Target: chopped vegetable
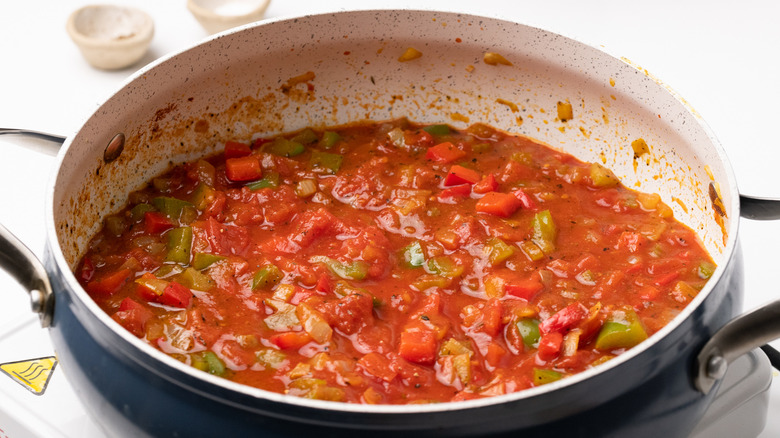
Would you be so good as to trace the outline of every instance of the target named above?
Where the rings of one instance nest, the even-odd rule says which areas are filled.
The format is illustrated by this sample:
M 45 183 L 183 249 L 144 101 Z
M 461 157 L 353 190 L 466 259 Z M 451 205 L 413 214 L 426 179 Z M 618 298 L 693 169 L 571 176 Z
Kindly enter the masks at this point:
M 192 195 L 192 205 L 198 210 L 203 210 L 207 208 L 213 201 L 216 194 L 216 190 L 209 186 L 200 182 L 196 189 Z
M 414 327 L 403 331 L 400 335 L 399 355 L 410 362 L 421 363 L 431 363 L 435 361 L 436 355 L 436 334 L 431 330 L 420 327 Z
M 169 261 L 179 263 L 184 265 L 189 264 L 193 236 L 191 227 L 181 227 L 170 230 L 167 235 L 167 249 L 166 260 Z
M 291 141 L 306 145 L 316 142 L 320 139 L 315 132 L 311 128 L 306 128 L 291 138 Z
M 533 237 L 532 241 L 541 249 L 544 254 L 550 254 L 556 250 L 556 242 L 558 231 L 555 223 L 549 210 L 545 210 L 535 214 L 532 222 L 533 232 Z
M 539 386 L 553 382 L 562 379 L 562 374 L 556 371 L 546 369 L 534 368 L 533 374 L 533 380 L 535 385 Z
M 225 169 L 227 178 L 232 181 L 239 182 L 255 181 L 262 177 L 262 169 L 259 161 L 255 156 L 251 156 L 227 159 L 225 163 Z
M 317 192 L 318 187 L 316 181 L 312 179 L 305 179 L 297 183 L 295 189 L 295 193 L 298 197 L 302 198 L 306 198 L 312 195 Z
M 343 155 L 317 151 L 312 151 L 311 163 L 314 168 L 323 170 L 329 174 L 333 174 L 337 173 L 341 166 L 343 159 Z
M 322 148 L 327 150 L 333 148 L 342 138 L 338 133 L 331 131 L 324 131 L 323 135 L 318 144 Z
M 431 258 L 427 261 L 426 268 L 427 272 L 445 277 L 452 278 L 460 276 L 464 272 L 464 267 L 456 263 L 457 262 L 450 257 L 446 256 L 439 256 Z
M 193 256 L 192 265 L 195 269 L 202 270 L 207 268 L 215 263 L 225 259 L 224 256 L 206 253 L 197 253 Z
M 590 167 L 590 175 L 593 186 L 598 187 L 612 187 L 617 185 L 619 181 L 612 171 L 601 165 L 597 163 L 592 163 Z
M 184 271 L 177 275 L 177 279 L 185 286 L 192 289 L 203 291 L 209 291 L 215 284 L 213 280 L 209 276 L 202 273 L 194 267 L 187 267 Z
M 426 153 L 426 159 L 442 163 L 447 163 L 458 160 L 466 156 L 466 152 L 459 149 L 450 142 L 443 142 L 429 148 Z
M 489 192 L 476 203 L 476 212 L 486 213 L 505 218 L 510 217 L 521 205 L 519 200 L 513 196 L 514 195 L 497 192 Z
M 408 267 L 418 267 L 422 266 L 425 262 L 425 258 L 422 247 L 419 241 L 416 241 L 411 244 L 403 249 L 402 255 L 405 262 Z
M 174 221 L 178 221 L 186 207 L 195 207 L 192 203 L 179 199 L 171 197 L 157 197 L 152 199 L 152 203 L 156 209 Z
M 622 309 L 614 311 L 604 324 L 598 335 L 595 343 L 595 347 L 600 350 L 612 350 L 622 348 L 630 348 L 645 340 L 648 336 L 639 318 L 632 309 Z
M 282 137 L 277 137 L 270 143 L 266 145 L 266 150 L 271 153 L 279 156 L 288 157 L 294 157 L 301 154 L 305 151 L 304 145 L 298 142 L 286 139 Z
M 212 351 L 208 351 L 203 354 L 203 358 L 207 365 L 207 372 L 213 375 L 220 376 L 225 375 L 226 369 L 224 362 Z
M 474 184 L 480 181 L 482 177 L 480 173 L 474 170 L 458 165 L 453 165 L 445 178 L 444 182 L 445 186 L 450 186 L 462 184 Z
M 524 345 L 528 348 L 537 348 L 540 338 L 539 321 L 535 319 L 524 318 L 517 321 L 516 325 L 522 338 Z
M 483 194 L 494 191 L 498 190 L 498 185 L 493 174 L 490 173 L 482 177 L 482 179 L 474 184 L 473 189 L 474 193 Z
M 571 103 L 558 101 L 557 104 L 557 109 L 558 119 L 562 121 L 567 121 L 573 119 L 573 109 Z
M 356 261 L 349 264 L 345 264 L 325 256 L 314 256 L 309 259 L 309 263 L 324 263 L 333 273 L 341 278 L 348 280 L 361 280 L 367 277 L 369 265 L 363 261 Z
M 496 237 L 492 237 L 487 240 L 484 250 L 491 265 L 495 266 L 505 261 L 514 254 L 514 248 L 508 245 L 502 240 Z
M 439 136 L 450 135 L 450 127 L 445 124 L 438 124 L 436 125 L 430 125 L 423 128 L 424 131 L 432 135 Z
M 94 279 L 87 283 L 86 290 L 91 294 L 102 296 L 109 296 L 114 294 L 129 280 L 132 275 L 132 271 L 128 269 L 122 269 L 115 272 L 110 273 Z
M 284 275 L 280 269 L 276 265 L 268 263 L 259 269 L 254 275 L 252 285 L 252 290 L 263 289 L 268 289 L 278 284 L 284 277 Z
M 232 141 L 226 141 L 224 149 L 224 155 L 226 159 L 234 158 L 238 158 L 248 156 L 251 154 L 251 150 L 248 144 Z
M 280 176 L 278 172 L 268 171 L 270 172 L 265 172 L 263 178 L 257 181 L 247 184 L 247 187 L 251 190 L 258 190 L 264 188 L 275 188 L 279 186 L 280 182 Z
M 162 304 L 174 307 L 183 308 L 189 307 L 192 295 L 192 293 L 189 288 L 175 281 L 170 281 L 166 287 L 158 298 L 158 302 Z

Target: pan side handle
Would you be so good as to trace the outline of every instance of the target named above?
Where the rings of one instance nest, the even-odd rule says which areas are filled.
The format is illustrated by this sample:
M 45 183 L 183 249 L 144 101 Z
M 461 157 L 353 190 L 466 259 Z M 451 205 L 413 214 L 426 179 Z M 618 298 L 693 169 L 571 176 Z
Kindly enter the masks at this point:
M 698 354 L 694 379 L 694 384 L 698 390 L 705 394 L 709 392 L 717 380 L 721 379 L 725 374 L 729 364 L 733 362 L 736 358 L 756 348 L 761 348 L 774 352 L 773 348 L 765 344 L 776 339 L 780 338 L 780 299 L 767 305 L 733 319 L 713 335 Z M 740 195 L 740 215 L 745 218 L 755 220 L 780 220 L 780 200 L 776 199 Z M 772 361 L 773 365 L 777 367 L 777 361 Z
M 708 393 L 716 381 L 725 375 L 728 365 L 738 357 L 773 340 L 780 338 L 780 299 L 767 305 L 733 319 L 711 337 L 702 349 L 697 357 L 697 367 L 694 382 L 696 388 L 704 394 Z
M 0 223 L 0 266 L 26 288 L 30 296 L 32 310 L 38 314 L 43 327 L 49 327 L 52 319 L 54 305 L 53 292 L 49 278 L 42 264 L 30 250 L 15 236 Z
M 744 195 L 740 195 L 740 215 L 746 219 L 759 220 L 776 220 L 780 219 L 780 199 L 764 198 Z
M 42 264 L 32 252 L 15 236 L 0 223 L 0 267 L 6 271 L 28 291 L 30 297 L 32 310 L 39 315 L 42 327 L 49 327 L 52 319 L 54 304 L 54 296 L 49 278 Z M 0 135 L 16 135 L 45 141 L 41 142 L 32 146 L 21 145 L 37 151 L 55 156 L 66 138 L 58 135 L 24 129 L 6 128 L 0 128 Z

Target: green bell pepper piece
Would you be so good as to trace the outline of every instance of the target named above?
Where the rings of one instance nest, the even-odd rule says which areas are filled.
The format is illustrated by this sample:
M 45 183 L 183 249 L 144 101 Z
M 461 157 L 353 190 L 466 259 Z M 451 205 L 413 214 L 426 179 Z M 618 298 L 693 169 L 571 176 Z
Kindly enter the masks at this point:
M 226 368 L 224 363 L 213 351 L 208 351 L 204 353 L 203 357 L 207 364 L 208 368 L 208 372 L 213 375 L 220 376 L 225 375 Z
M 702 261 L 699 266 L 697 272 L 698 276 L 702 279 L 709 279 L 713 274 L 716 268 L 715 265 L 707 261 Z
M 204 210 L 214 198 L 216 190 L 209 186 L 203 183 L 199 183 L 192 195 L 192 204 L 199 210 Z
M 342 163 L 343 159 L 342 155 L 318 151 L 314 150 L 312 153 L 311 160 L 312 167 L 326 169 L 331 174 L 337 173 Z
M 259 269 L 253 277 L 252 290 L 261 289 L 266 289 L 274 286 L 280 282 L 283 279 L 284 275 L 280 269 L 276 265 L 268 263 Z
M 181 227 L 179 228 L 174 228 L 168 232 L 167 250 L 166 261 L 171 261 L 185 265 L 190 262 L 190 255 L 193 235 L 191 227 Z
M 258 190 L 264 188 L 275 188 L 279 186 L 280 181 L 280 177 L 279 173 L 270 171 L 264 174 L 263 178 L 257 181 L 251 183 L 246 186 L 251 190 Z
M 538 348 L 538 344 L 540 337 L 539 325 L 540 321 L 528 318 L 524 318 L 515 323 L 523 340 L 524 345 L 528 348 Z
M 146 212 L 155 211 L 155 207 L 150 204 L 145 203 L 139 204 L 133 207 L 130 212 L 130 216 L 133 222 L 138 222 L 143 220 Z
M 535 214 L 532 222 L 533 232 L 533 236 L 532 240 L 545 254 L 549 254 L 555 251 L 558 230 L 556 225 L 549 210 L 545 210 Z
M 638 316 L 633 309 L 628 309 L 615 310 L 610 317 L 603 325 L 597 337 L 595 344 L 595 348 L 602 350 L 609 350 L 621 348 L 631 348 L 647 338 L 648 336 Z
M 280 137 L 276 137 L 267 147 L 267 151 L 275 155 L 287 157 L 293 157 L 302 154 L 305 150 L 304 144 Z
M 310 144 L 315 142 L 319 140 L 317 135 L 311 128 L 306 128 L 291 138 L 292 141 L 303 144 Z
M 553 370 L 534 368 L 534 373 L 533 380 L 535 385 L 538 386 L 553 382 L 559 380 L 563 377 L 561 373 Z
M 445 256 L 437 256 L 439 257 L 434 257 L 428 260 L 426 267 L 426 271 L 432 274 L 450 278 L 458 277 L 463 273 L 464 267 L 455 263 L 455 262 L 451 257 Z
M 309 263 L 324 263 L 331 271 L 333 273 L 339 277 L 346 280 L 362 280 L 368 275 L 369 264 L 364 261 L 355 261 L 349 264 L 345 264 L 325 256 L 315 256 L 309 259 Z
M 338 133 L 330 131 L 325 131 L 323 135 L 319 142 L 319 146 L 326 150 L 332 148 L 338 142 L 342 139 Z
M 152 199 L 152 203 L 157 210 L 174 220 L 179 220 L 185 207 L 195 208 L 192 203 L 179 199 L 171 197 L 157 197 Z
M 435 124 L 437 125 L 432 125 L 424 127 L 423 130 L 428 133 L 435 136 L 442 136 L 450 134 L 450 129 L 448 125 L 442 124 Z
M 193 257 L 192 265 L 195 269 L 200 270 L 207 268 L 213 264 L 217 262 L 225 259 L 225 257 L 218 255 L 206 253 L 196 253 Z

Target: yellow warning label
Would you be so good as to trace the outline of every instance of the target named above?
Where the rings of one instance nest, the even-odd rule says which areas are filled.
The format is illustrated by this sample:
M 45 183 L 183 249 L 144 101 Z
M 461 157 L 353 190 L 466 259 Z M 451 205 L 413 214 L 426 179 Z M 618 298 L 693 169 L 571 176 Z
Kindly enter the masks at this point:
M 41 358 L 0 364 L 0 370 L 4 373 L 36 395 L 42 395 L 45 391 L 54 369 L 57 364 L 57 360 L 55 356 Z

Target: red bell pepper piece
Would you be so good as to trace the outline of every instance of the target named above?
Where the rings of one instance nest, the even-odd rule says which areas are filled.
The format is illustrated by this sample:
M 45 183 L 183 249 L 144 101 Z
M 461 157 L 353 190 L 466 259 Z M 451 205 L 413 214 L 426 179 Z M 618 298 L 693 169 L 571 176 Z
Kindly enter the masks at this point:
M 86 290 L 91 294 L 101 296 L 110 296 L 117 292 L 128 281 L 132 274 L 132 271 L 128 269 L 122 269 L 90 281 L 86 286 Z
M 475 193 L 483 194 L 494 191 L 498 190 L 498 184 L 493 174 L 490 173 L 482 177 L 482 179 L 474 184 L 473 189 Z
M 496 298 L 490 298 L 485 304 L 484 308 L 482 310 L 482 331 L 493 338 L 497 336 L 501 330 L 502 326 L 503 306 L 500 300 Z
M 463 151 L 454 146 L 451 142 L 443 142 L 428 149 L 426 153 L 426 159 L 442 163 L 448 163 L 457 160 L 466 156 L 466 152 Z
M 507 294 L 523 299 L 530 302 L 537 294 L 543 290 L 544 286 L 538 276 L 535 275 L 530 278 L 526 279 L 513 280 L 504 285 L 504 289 Z
M 144 336 L 146 328 L 146 324 L 154 315 L 152 311 L 141 304 L 130 298 L 125 298 L 121 303 L 118 311 L 113 314 L 112 318 L 129 331 L 139 338 Z
M 466 183 L 444 189 L 438 196 L 438 201 L 446 203 L 452 203 L 455 198 L 464 198 L 469 196 L 471 192 L 471 185 Z
M 172 280 L 163 291 L 162 295 L 158 297 L 158 301 L 162 304 L 179 308 L 186 308 L 189 306 L 192 295 L 190 289 L 183 285 Z
M 513 195 L 499 192 L 488 192 L 485 196 L 478 201 L 476 205 L 476 211 L 491 214 L 502 217 L 509 217 L 521 206 L 521 202 Z
M 558 332 L 550 332 L 552 333 L 547 333 L 541 336 L 539 340 L 538 351 L 537 353 L 539 358 L 546 361 L 553 359 L 558 356 L 559 352 L 560 352 L 563 339 L 563 335 Z
M 497 367 L 500 363 L 501 359 L 506 355 L 506 350 L 498 344 L 494 342 L 490 342 L 487 346 L 485 356 L 485 360 L 490 366 Z
M 367 373 L 372 375 L 387 382 L 394 380 L 398 373 L 392 366 L 392 362 L 387 358 L 381 354 L 374 352 L 372 352 L 365 355 L 357 361 L 357 364 L 364 369 Z
M 584 307 L 581 303 L 573 303 L 559 311 L 539 324 L 539 330 L 541 334 L 545 334 L 555 332 L 561 333 L 575 326 L 588 315 L 588 309 Z
M 148 211 L 144 213 L 144 229 L 147 234 L 158 234 L 174 227 L 175 225 L 167 216 L 160 212 Z
M 226 169 L 226 175 L 229 180 L 234 181 L 253 181 L 262 178 L 262 169 L 259 160 L 254 156 L 249 155 L 244 157 L 227 159 L 225 163 Z
M 450 186 L 464 184 L 475 184 L 481 180 L 481 174 L 474 170 L 458 165 L 453 165 L 445 178 L 444 182 L 445 186 Z
M 534 210 L 538 207 L 536 203 L 523 189 L 515 189 L 512 193 L 520 202 L 523 208 L 529 210 Z
M 292 349 L 296 350 L 302 347 L 312 341 L 312 339 L 310 335 L 304 331 L 299 332 L 285 332 L 272 335 L 269 338 L 270 342 L 283 350 L 288 350 Z
M 89 282 L 94 275 L 95 269 L 94 264 L 89 257 L 84 257 L 81 268 L 79 272 L 79 277 L 82 282 Z
M 434 362 L 436 357 L 436 349 L 437 349 L 435 333 L 431 330 L 420 326 L 408 328 L 401 333 L 399 349 L 399 355 L 407 361 L 424 364 L 430 364 Z
M 237 142 L 231 141 L 227 141 L 225 144 L 224 153 L 225 159 L 238 158 L 245 157 L 251 155 L 251 149 L 248 144 Z
M 328 275 L 324 273 L 320 275 L 320 276 L 315 286 L 315 290 L 323 294 L 329 294 L 332 290 L 330 283 L 330 279 Z

